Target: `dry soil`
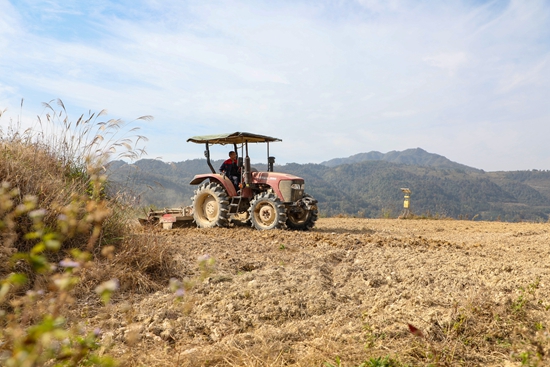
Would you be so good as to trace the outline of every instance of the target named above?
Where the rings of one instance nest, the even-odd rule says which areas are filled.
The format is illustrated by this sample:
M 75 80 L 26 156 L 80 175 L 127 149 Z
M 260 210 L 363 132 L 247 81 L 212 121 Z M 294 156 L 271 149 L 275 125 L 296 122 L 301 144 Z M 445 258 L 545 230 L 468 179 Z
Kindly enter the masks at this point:
M 204 229 L 186 228 L 138 232 L 137 236 L 145 236 L 167 248 L 178 271 L 175 277 L 193 287 L 181 299 L 169 288 L 152 293 L 136 293 L 124 288 L 111 305 L 88 315 L 90 328 L 101 328 L 103 343 L 111 348 L 105 351 L 120 359 L 124 365 L 233 366 L 322 366 L 326 361 L 335 365 L 338 355 L 343 366 L 356 366 L 374 357 L 389 357 L 398 365 L 521 365 L 521 345 L 529 342 L 524 335 L 547 329 L 550 279 L 550 223 L 513 223 L 442 220 L 414 220 L 322 218 L 311 232 L 259 231 L 246 227 Z M 215 258 L 214 271 L 201 280 L 198 258 Z M 505 325 L 525 321 L 523 333 Z M 541 343 L 542 354 L 547 353 L 548 344 Z M 414 336 L 408 324 L 420 329 Z M 529 323 L 540 322 L 531 332 Z M 501 317 L 509 317 L 509 321 L 498 323 Z M 80 304 L 80 312 L 91 307 Z

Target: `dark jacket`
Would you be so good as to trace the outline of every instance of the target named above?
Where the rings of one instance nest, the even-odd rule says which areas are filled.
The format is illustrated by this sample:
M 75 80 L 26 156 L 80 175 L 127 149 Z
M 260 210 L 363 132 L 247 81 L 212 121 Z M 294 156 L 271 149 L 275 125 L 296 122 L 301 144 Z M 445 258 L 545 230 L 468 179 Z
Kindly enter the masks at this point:
M 239 168 L 237 162 L 237 160 L 231 160 L 230 158 L 225 161 L 222 164 L 219 169 L 221 173 L 225 173 L 225 175 L 230 177 L 235 176 L 239 176 Z

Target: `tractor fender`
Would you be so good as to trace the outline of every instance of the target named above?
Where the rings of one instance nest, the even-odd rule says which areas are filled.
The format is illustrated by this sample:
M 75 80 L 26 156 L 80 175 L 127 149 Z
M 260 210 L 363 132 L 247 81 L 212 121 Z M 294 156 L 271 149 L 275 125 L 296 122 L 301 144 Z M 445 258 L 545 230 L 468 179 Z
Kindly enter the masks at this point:
M 230 179 L 228 179 L 225 175 L 217 174 L 198 174 L 200 175 L 195 175 L 193 179 L 190 183 L 192 185 L 197 185 L 208 179 L 212 182 L 216 182 L 220 184 L 226 191 L 229 196 L 232 197 L 237 195 L 236 189 Z

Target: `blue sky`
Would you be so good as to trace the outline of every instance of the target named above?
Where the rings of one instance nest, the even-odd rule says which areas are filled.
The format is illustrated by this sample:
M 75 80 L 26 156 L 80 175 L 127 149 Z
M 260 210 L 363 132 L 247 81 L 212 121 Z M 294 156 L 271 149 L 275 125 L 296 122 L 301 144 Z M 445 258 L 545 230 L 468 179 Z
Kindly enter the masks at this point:
M 427 0 L 423 1 L 388 0 L 202 1 L 148 0 L 142 1 L 0 0 L 0 110 L 6 109 L 0 125 L 19 116 L 29 124 L 43 111 L 41 104 L 60 97 L 75 121 L 81 113 L 106 109 L 111 117 L 129 121 L 143 115 L 153 115 L 155 120 L 134 122 L 149 139 L 146 147 L 150 157 L 175 162 L 202 156 L 203 147 L 184 142 L 189 136 L 236 131 L 251 131 L 284 139 L 270 148 L 278 163 L 314 163 L 373 150 L 383 152 L 419 147 L 461 163 L 486 170 L 550 169 L 550 2 L 546 0 L 520 1 Z M 225 148 L 215 151 L 215 158 L 225 158 Z M 254 161 L 263 160 L 264 150 L 259 150 Z M 21 97 L 25 99 L 23 110 L 19 108 Z

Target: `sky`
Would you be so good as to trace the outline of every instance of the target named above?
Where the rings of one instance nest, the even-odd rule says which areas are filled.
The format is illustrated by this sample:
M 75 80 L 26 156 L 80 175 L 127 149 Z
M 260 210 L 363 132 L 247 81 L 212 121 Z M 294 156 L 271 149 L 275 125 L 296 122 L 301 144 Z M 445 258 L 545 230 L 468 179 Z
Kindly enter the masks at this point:
M 0 113 L 0 127 L 15 119 L 31 124 L 46 113 L 41 103 L 61 99 L 72 119 L 92 111 L 108 110 L 107 118 L 122 118 L 148 138 L 146 157 L 176 162 L 203 157 L 203 146 L 185 142 L 190 136 L 245 131 L 278 137 L 284 141 L 270 145 L 270 154 L 277 156 L 277 163 L 316 163 L 369 151 L 390 152 L 419 147 L 463 164 L 488 171 L 507 170 L 550 169 L 550 0 L 447 0 L 240 0 L 216 1 L 154 0 L 87 1 L 67 0 L 0 0 Z M 264 146 L 251 148 L 253 163 L 265 160 Z M 228 146 L 213 149 L 214 159 L 226 158 Z M 153 115 L 153 121 L 135 120 L 142 115 Z

